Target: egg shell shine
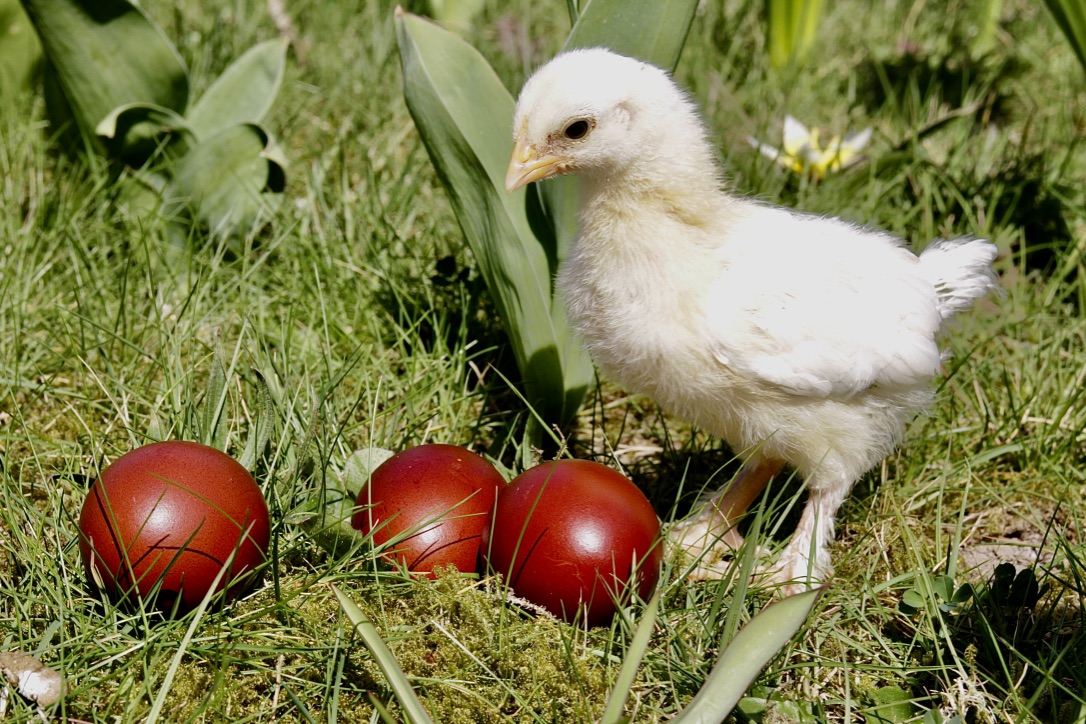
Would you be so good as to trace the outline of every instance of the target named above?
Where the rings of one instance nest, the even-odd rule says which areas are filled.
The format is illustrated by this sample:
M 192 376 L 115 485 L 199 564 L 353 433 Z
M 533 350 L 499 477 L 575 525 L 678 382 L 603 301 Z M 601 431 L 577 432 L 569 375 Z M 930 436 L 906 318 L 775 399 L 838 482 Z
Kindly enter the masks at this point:
M 545 463 L 529 469 L 510 482 L 498 498 L 493 527 L 484 534 L 484 547 L 491 569 L 503 575 L 516 594 L 569 621 L 573 620 L 579 605 L 584 605 L 583 616 L 589 627 L 607 623 L 616 611 L 612 596 L 622 593 L 637 566 L 637 591 L 642 598 L 649 597 L 658 579 L 663 550 L 658 517 L 644 494 L 625 476 L 601 464 L 584 460 L 561 460 Z
M 156 604 L 167 611 L 178 597 L 184 610 L 197 607 L 231 554 L 237 549 L 230 571 L 219 581 L 218 591 L 264 561 L 270 540 L 269 510 L 260 489 L 248 471 L 228 454 L 196 442 L 166 441 L 147 445 L 126 453 L 109 465 L 89 490 L 80 515 L 80 551 L 90 580 L 100 580 L 111 596 L 122 596 L 134 589 L 141 598 L 151 595 L 157 581 L 162 580 Z
M 391 457 L 374 470 L 367 485 L 359 492 L 356 502 L 360 509 L 352 516 L 352 525 L 366 535 L 372 531 L 374 545 L 383 545 L 400 536 L 405 536 L 384 553 L 389 561 L 397 560 L 410 571 L 434 577 L 435 567 L 452 565 L 464 574 L 478 571 L 478 555 L 482 535 L 488 525 L 498 491 L 505 486 L 505 480 L 490 463 L 477 454 L 458 446 L 443 444 L 427 444 L 404 450 Z

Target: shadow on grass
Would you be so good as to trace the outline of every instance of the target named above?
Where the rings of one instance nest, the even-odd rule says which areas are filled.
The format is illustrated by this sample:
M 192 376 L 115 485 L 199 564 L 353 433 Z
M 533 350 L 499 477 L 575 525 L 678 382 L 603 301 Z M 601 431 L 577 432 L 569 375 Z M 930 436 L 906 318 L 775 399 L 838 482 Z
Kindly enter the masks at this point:
M 916 48 L 904 47 L 899 54 L 886 58 L 871 57 L 858 68 L 859 94 L 868 112 L 873 114 L 889 106 L 903 113 L 908 109 L 925 110 L 932 102 L 955 109 L 976 105 L 975 120 L 986 125 L 1009 120 L 1015 106 L 1012 96 L 1003 90 L 1005 82 L 1026 70 L 1021 62 L 1012 57 L 974 59 L 965 54 L 944 56 L 924 53 Z

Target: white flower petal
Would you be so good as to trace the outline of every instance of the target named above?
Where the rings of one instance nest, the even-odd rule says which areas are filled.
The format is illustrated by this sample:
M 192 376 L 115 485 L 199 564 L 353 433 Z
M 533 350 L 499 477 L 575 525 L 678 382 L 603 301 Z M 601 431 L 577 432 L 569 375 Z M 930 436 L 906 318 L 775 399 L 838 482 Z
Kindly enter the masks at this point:
M 860 131 L 846 135 L 843 141 L 842 146 L 854 153 L 858 153 L 869 143 L 872 136 L 872 128 L 868 127 Z
M 763 155 L 772 160 L 777 160 L 781 154 L 780 150 L 770 145 L 761 142 L 749 135 L 746 140 L 751 146 L 755 148 Z
M 791 155 L 799 155 L 801 148 L 810 141 L 811 133 L 806 126 L 790 115 L 786 115 L 784 119 L 783 136 L 783 144 L 785 152 Z

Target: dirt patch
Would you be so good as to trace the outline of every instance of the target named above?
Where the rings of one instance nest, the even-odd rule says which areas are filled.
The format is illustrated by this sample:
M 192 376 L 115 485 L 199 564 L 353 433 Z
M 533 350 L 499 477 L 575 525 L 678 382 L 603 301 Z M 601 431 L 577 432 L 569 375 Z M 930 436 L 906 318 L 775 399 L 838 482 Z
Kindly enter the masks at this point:
M 990 579 L 996 567 L 1004 563 L 1011 563 L 1018 570 L 1052 564 L 1056 551 L 1049 528 L 1053 525 L 1058 525 L 1058 512 L 1054 505 L 1048 510 L 1041 509 L 1034 512 L 1043 523 L 1039 524 L 1005 509 L 992 509 L 979 514 L 977 527 L 982 529 L 963 542 L 959 552 L 959 568 L 970 578 L 977 581 Z

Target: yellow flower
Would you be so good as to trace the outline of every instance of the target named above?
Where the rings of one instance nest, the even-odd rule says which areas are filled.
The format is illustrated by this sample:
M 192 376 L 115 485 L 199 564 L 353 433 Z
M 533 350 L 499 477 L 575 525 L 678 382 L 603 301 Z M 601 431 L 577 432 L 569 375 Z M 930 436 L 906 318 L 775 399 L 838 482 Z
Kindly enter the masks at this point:
M 747 141 L 764 155 L 790 170 L 817 180 L 823 179 L 827 171 L 837 171 L 852 165 L 860 160 L 859 154 L 870 140 L 872 133 L 871 127 L 842 137 L 833 135 L 825 145 L 821 143 L 819 129 L 809 130 L 806 126 L 790 115 L 786 115 L 784 121 L 783 150 L 764 143 L 752 137 L 748 137 Z

